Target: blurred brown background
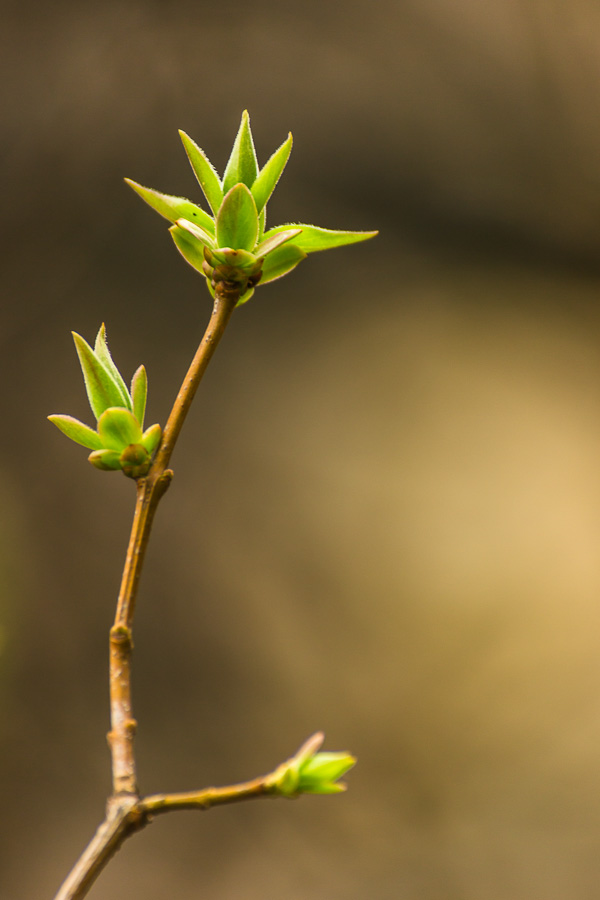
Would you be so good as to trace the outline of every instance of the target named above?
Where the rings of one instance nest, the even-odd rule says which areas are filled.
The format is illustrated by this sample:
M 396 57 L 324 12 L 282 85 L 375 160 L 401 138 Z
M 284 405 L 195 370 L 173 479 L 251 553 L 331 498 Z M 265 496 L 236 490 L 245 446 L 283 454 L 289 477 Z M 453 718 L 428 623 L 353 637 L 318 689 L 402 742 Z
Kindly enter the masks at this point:
M 207 375 L 174 459 L 176 479 L 160 510 L 142 586 L 137 623 L 134 693 L 142 790 L 183 790 L 250 777 L 271 769 L 315 729 L 324 728 L 329 749 L 352 749 L 360 757 L 347 796 L 255 804 L 166 817 L 128 843 L 91 891 L 92 900 L 305 900 L 596 900 L 600 890 L 600 284 L 600 10 L 592 0 L 407 0 L 282 3 L 196 2 L 10 3 L 2 4 L 2 408 L 0 540 L 0 899 L 50 898 L 99 822 L 108 788 L 106 642 L 132 511 L 134 487 L 120 476 L 100 473 L 44 419 L 52 411 L 90 418 L 69 331 L 91 338 L 105 320 L 116 361 L 128 376 L 142 360 L 150 373 L 149 420 L 162 422 L 209 314 L 210 300 L 199 277 L 180 260 L 161 220 L 122 184 L 123 175 L 170 193 L 200 196 L 176 132 L 188 130 L 222 171 L 243 108 L 249 107 L 261 162 L 293 130 L 295 151 L 269 211 L 271 224 L 297 219 L 335 228 L 381 229 L 377 241 L 309 258 L 293 276 L 263 289 L 238 313 Z

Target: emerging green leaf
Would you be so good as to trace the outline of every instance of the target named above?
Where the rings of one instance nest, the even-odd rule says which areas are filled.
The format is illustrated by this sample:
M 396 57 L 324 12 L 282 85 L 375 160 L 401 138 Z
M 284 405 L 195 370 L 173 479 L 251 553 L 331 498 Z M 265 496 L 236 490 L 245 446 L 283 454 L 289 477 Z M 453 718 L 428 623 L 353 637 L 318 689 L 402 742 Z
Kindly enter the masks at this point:
M 159 424 L 155 424 L 149 428 L 143 433 L 141 443 L 150 455 L 154 453 L 160 442 L 162 435 L 162 430 Z
M 68 437 L 75 442 L 91 450 L 100 450 L 103 446 L 102 441 L 98 433 L 83 423 L 73 417 L 66 415 L 52 415 L 47 418 Z
M 266 226 L 266 205 L 262 210 L 259 215 L 259 229 L 257 241 L 262 241 L 262 240 Z
M 283 230 L 275 234 L 258 244 L 254 251 L 255 257 L 264 257 L 275 250 L 278 247 L 301 233 L 301 229 L 295 228 L 293 229 Z
M 174 225 L 169 230 L 176 247 L 186 261 L 195 269 L 202 274 L 204 274 L 202 267 L 204 260 L 204 245 L 189 232 L 184 228 L 178 225 Z M 178 220 L 181 222 L 185 220 Z
M 298 788 L 298 792 L 327 794 L 343 792 L 347 786 L 337 780 L 356 764 L 356 759 L 349 754 L 342 752 L 319 752 L 310 758 L 300 767 Z
M 224 199 L 216 221 L 216 228 L 217 244 L 219 248 L 228 247 L 234 249 L 241 249 L 252 251 L 256 243 L 258 232 L 258 217 L 254 200 L 249 188 L 244 183 L 238 183 L 228 191 Z
M 279 247 L 269 254 L 265 259 L 262 269 L 262 275 L 259 283 L 260 285 L 268 283 L 287 274 L 295 268 L 300 262 L 306 258 L 307 254 L 292 242 Z
M 121 388 L 105 365 L 81 336 L 73 331 L 73 337 L 84 377 L 88 398 L 92 409 L 97 419 L 101 416 L 105 409 L 109 407 L 126 406 L 122 393 Z
M 141 428 L 143 428 L 147 395 L 147 377 L 145 368 L 142 364 L 136 371 L 133 376 L 131 386 L 132 410 Z
M 204 245 L 210 248 L 216 247 L 214 238 L 204 229 L 191 222 L 184 218 L 176 220 L 176 226 L 185 230 Z
M 88 461 L 97 468 L 103 470 L 117 470 L 121 469 L 120 454 L 113 450 L 103 449 L 95 451 L 88 456 Z
M 256 202 L 257 210 L 260 213 L 266 205 L 287 163 L 292 147 L 292 135 L 289 133 L 287 140 L 279 147 L 266 163 L 259 173 L 251 187 L 252 193 Z
M 238 307 L 246 303 L 254 295 L 255 289 L 251 288 L 241 296 L 236 305 Z
M 343 231 L 326 229 L 311 225 L 296 223 L 274 227 L 265 233 L 264 238 L 267 239 L 287 229 L 298 228 L 302 230 L 302 234 L 294 240 L 294 244 L 299 247 L 307 253 L 315 252 L 355 243 L 369 239 L 377 235 L 377 231 L 364 232 L 360 231 Z
M 104 448 L 121 452 L 131 444 L 139 444 L 142 439 L 142 431 L 138 421 L 131 411 L 121 408 L 110 407 L 100 417 L 98 423 L 98 431 Z
M 121 390 L 122 398 L 122 405 L 130 409 L 132 408 L 131 399 L 126 385 L 121 375 L 113 361 L 107 343 L 105 326 L 103 322 L 98 332 L 95 343 L 94 352 L 99 360 L 104 364 Z
M 251 188 L 258 174 L 258 164 L 251 131 L 248 113 L 246 109 L 242 115 L 241 122 L 223 178 L 223 192 L 226 193 L 239 182 Z
M 125 178 L 126 183 L 132 187 L 145 202 L 161 215 L 173 223 L 182 218 L 199 225 L 211 234 L 214 234 L 214 221 L 204 210 L 184 198 L 166 195 L 152 189 L 143 187 L 131 179 Z
M 180 130 L 179 133 L 185 149 L 197 179 L 215 216 L 217 215 L 223 199 L 223 191 L 220 180 L 214 168 L 206 155 L 185 132 Z

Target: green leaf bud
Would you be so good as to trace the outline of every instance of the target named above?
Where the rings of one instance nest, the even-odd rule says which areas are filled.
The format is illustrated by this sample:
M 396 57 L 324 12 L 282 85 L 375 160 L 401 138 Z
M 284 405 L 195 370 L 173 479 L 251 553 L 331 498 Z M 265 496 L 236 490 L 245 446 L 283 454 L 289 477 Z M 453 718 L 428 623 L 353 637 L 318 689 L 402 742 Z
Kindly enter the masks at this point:
M 159 424 L 152 425 L 143 433 L 141 443 L 150 455 L 153 455 L 159 444 L 162 436 L 162 430 Z
M 121 468 L 126 476 L 136 479 L 140 477 L 144 477 L 148 472 L 151 462 L 150 454 L 142 444 L 132 443 L 123 450 L 119 458 Z
M 248 113 L 244 111 L 222 182 L 202 149 L 184 132 L 179 132 L 193 170 L 216 220 L 186 199 L 163 194 L 125 179 L 147 203 L 173 223 L 170 234 L 179 252 L 192 267 L 206 278 L 208 289 L 212 296 L 228 296 L 239 305 L 251 298 L 256 285 L 268 283 L 290 272 L 310 253 L 364 241 L 375 236 L 377 231 L 344 231 L 327 229 L 305 224 L 281 225 L 266 231 L 266 205 L 288 161 L 292 147 L 292 135 L 274 152 L 263 167 L 259 170 Z M 233 251 L 240 253 L 236 260 L 222 256 Z M 242 251 L 253 256 L 257 262 L 243 260 Z M 206 247 L 214 253 L 207 257 Z M 259 274 L 260 260 L 264 260 Z
M 216 235 L 218 247 L 247 250 L 252 251 L 256 244 L 258 233 L 258 216 L 254 199 L 248 187 L 242 183 L 238 183 L 228 191 L 225 196 L 216 221 Z
M 113 450 L 103 449 L 92 452 L 88 457 L 88 461 L 97 468 L 103 470 L 117 470 L 121 469 L 120 454 Z
M 121 452 L 128 446 L 132 444 L 140 444 L 142 439 L 142 431 L 138 421 L 132 412 L 121 407 L 111 407 L 102 414 L 98 421 L 98 432 L 105 448 Z
M 251 131 L 248 111 L 243 111 L 241 122 L 223 178 L 223 190 L 225 194 L 233 187 L 239 183 L 245 184 L 247 188 L 252 188 L 258 173 L 258 164 Z
M 295 797 L 302 793 L 315 793 L 326 794 L 339 793 L 345 790 L 346 786 L 338 780 L 356 763 L 356 759 L 348 753 L 340 752 L 318 752 L 325 738 L 320 731 L 307 740 L 292 758 L 278 767 L 268 782 L 268 790 L 286 797 Z
M 52 415 L 47 418 L 68 437 L 75 442 L 91 450 L 101 450 L 103 447 L 102 441 L 97 432 L 75 418 L 68 415 Z
M 346 790 L 346 785 L 338 781 L 347 771 L 355 765 L 356 759 L 348 753 L 340 752 L 319 752 L 304 762 L 299 771 L 298 791 L 302 793 L 338 793 Z

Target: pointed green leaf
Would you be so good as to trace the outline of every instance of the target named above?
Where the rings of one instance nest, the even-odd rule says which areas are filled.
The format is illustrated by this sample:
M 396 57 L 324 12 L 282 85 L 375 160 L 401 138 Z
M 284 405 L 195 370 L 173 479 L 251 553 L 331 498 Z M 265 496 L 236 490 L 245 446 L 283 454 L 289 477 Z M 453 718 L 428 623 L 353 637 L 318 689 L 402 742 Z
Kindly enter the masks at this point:
M 191 222 L 185 218 L 181 218 L 176 221 L 177 226 L 185 230 L 204 245 L 210 248 L 214 248 L 216 246 L 214 238 L 203 228 Z
M 155 424 L 149 428 L 143 433 L 141 443 L 150 455 L 154 453 L 160 442 L 162 435 L 162 430 L 159 424 Z
M 263 264 L 262 275 L 259 284 L 265 284 L 285 275 L 294 269 L 302 260 L 306 258 L 306 253 L 294 244 L 290 243 L 279 247 L 267 256 Z
M 161 215 L 174 223 L 181 217 L 197 224 L 207 230 L 210 234 L 214 234 L 214 221 L 206 212 L 185 198 L 170 196 L 142 186 L 130 179 L 126 178 L 125 182 L 136 191 L 140 197 Z
M 301 233 L 301 229 L 295 228 L 293 229 L 283 230 L 273 235 L 256 246 L 253 254 L 257 257 L 264 257 L 281 245 Z
M 286 141 L 279 147 L 262 168 L 251 187 L 252 193 L 255 200 L 258 212 L 262 211 L 270 197 L 287 163 L 292 147 L 292 136 L 290 132 Z
M 73 337 L 84 377 L 87 395 L 93 412 L 97 419 L 101 416 L 105 409 L 124 405 L 121 389 L 114 379 L 111 373 L 101 361 L 83 338 L 73 331 Z
M 262 210 L 259 215 L 259 230 L 257 240 L 262 241 L 266 226 L 266 205 Z
M 91 450 L 100 450 L 103 446 L 102 441 L 98 433 L 80 421 L 68 415 L 52 415 L 47 418 L 69 438 L 75 442 Z
M 251 188 L 258 174 L 258 164 L 251 131 L 248 113 L 246 109 L 242 115 L 241 122 L 223 178 L 223 192 L 226 193 L 238 183 L 242 183 Z
M 103 449 L 95 451 L 88 456 L 88 461 L 97 468 L 103 470 L 117 470 L 121 469 L 120 454 L 113 450 Z
M 302 234 L 294 240 L 294 244 L 299 247 L 307 253 L 315 252 L 355 243 L 369 239 L 377 235 L 378 231 L 343 231 L 326 229 L 311 225 L 295 223 L 274 227 L 264 234 L 265 240 L 286 229 L 297 228 L 302 229 Z
M 170 227 L 169 231 L 177 249 L 186 261 L 190 265 L 199 272 L 204 275 L 202 267 L 204 260 L 204 245 L 194 237 L 185 229 L 177 225 Z
M 190 162 L 199 183 L 215 216 L 217 215 L 223 199 L 223 191 L 220 180 L 214 168 L 206 155 L 185 132 L 180 130 L 179 133 Z
M 234 249 L 242 249 L 252 251 L 256 243 L 258 232 L 258 217 L 254 200 L 249 188 L 244 183 L 239 183 L 230 189 L 224 199 L 216 223 L 217 244 L 221 248 L 228 247 Z
M 131 399 L 126 385 L 111 356 L 107 343 L 105 326 L 103 322 L 100 328 L 95 341 L 94 352 L 110 373 L 121 391 L 122 397 L 122 405 L 130 409 L 132 408 Z
M 113 407 L 107 409 L 100 417 L 98 423 L 98 431 L 104 448 L 121 452 L 129 445 L 140 443 L 142 438 L 142 430 L 133 413 L 126 409 Z
M 132 406 L 132 410 L 141 428 L 143 429 L 147 394 L 147 377 L 145 368 L 142 364 L 136 371 L 132 379 L 131 390 Z

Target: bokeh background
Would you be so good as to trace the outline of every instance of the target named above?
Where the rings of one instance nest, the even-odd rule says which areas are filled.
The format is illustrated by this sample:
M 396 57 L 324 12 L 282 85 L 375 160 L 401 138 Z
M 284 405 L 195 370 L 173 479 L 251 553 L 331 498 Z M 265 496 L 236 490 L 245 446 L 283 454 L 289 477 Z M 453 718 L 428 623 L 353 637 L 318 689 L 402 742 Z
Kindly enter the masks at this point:
M 320 727 L 330 749 L 351 749 L 360 759 L 346 796 L 257 803 L 165 817 L 127 844 L 91 890 L 92 900 L 271 900 L 596 900 L 600 890 L 600 63 L 600 10 L 594 0 L 475 0 L 184 2 L 20 3 L 3 1 L 0 33 L 2 194 L 2 412 L 0 535 L 0 897 L 5 900 L 51 897 L 102 816 L 109 780 L 106 645 L 133 506 L 134 486 L 118 475 L 100 473 L 44 419 L 52 411 L 90 418 L 69 331 L 91 338 L 105 320 L 114 356 L 127 376 L 143 361 L 150 378 L 149 422 L 163 421 L 210 312 L 210 300 L 200 278 L 179 259 L 162 221 L 122 184 L 125 175 L 169 193 L 200 196 L 176 131 L 190 132 L 222 171 L 243 109 L 248 107 L 262 163 L 292 129 L 296 147 L 269 210 L 271 224 L 295 219 L 332 227 L 382 230 L 375 242 L 311 257 L 290 277 L 264 288 L 237 314 L 202 386 L 174 459 L 175 481 L 159 512 L 142 585 L 136 628 L 134 694 L 140 781 L 145 793 L 227 783 L 268 771 Z

